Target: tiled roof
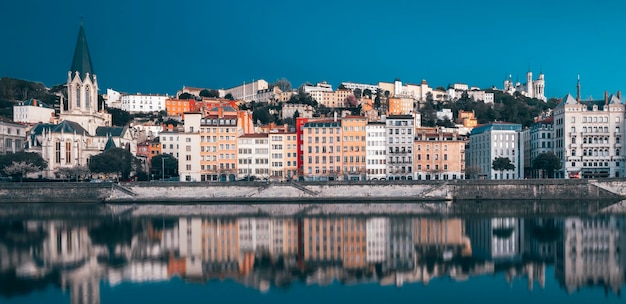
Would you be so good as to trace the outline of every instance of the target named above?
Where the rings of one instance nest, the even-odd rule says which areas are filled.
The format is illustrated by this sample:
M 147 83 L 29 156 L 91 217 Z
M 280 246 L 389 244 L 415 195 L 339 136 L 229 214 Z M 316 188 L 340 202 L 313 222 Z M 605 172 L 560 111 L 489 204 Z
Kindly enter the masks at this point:
M 57 124 L 40 124 L 35 127 L 32 132 L 34 134 L 41 134 L 45 129 L 51 133 L 68 133 L 85 134 L 89 134 L 81 125 L 75 122 L 67 120 L 65 120 Z
M 123 127 L 105 127 L 101 126 L 96 129 L 96 136 L 100 136 L 104 137 L 108 136 L 121 137 L 123 133 L 125 128 Z
M 19 105 L 24 106 L 35 106 L 39 107 L 48 108 L 52 109 L 53 107 L 39 100 L 32 98 L 30 99 L 29 99 L 20 103 Z

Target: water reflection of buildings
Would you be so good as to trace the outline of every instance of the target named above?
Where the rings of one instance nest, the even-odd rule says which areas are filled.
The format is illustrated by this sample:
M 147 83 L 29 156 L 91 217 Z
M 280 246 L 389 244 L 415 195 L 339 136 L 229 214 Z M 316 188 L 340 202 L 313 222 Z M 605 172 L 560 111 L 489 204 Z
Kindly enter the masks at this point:
M 624 224 L 622 219 L 613 217 L 550 219 L 486 218 L 408 217 L 404 216 L 384 217 L 342 217 L 313 216 L 296 218 L 240 217 L 194 217 L 174 219 L 75 222 L 67 221 L 23 221 L 8 235 L 0 235 L 0 272 L 5 273 L 13 271 L 21 278 L 54 280 L 71 295 L 71 303 L 99 303 L 100 281 L 113 286 L 127 282 L 168 281 L 175 275 L 189 281 L 230 280 L 263 291 L 275 287 L 289 286 L 295 281 L 324 286 L 338 281 L 347 284 L 370 282 L 398 286 L 418 282 L 426 284 L 438 278 L 449 278 L 460 281 L 487 274 L 503 273 L 508 282 L 525 278 L 531 291 L 536 285 L 544 289 L 546 266 L 555 263 L 555 273 L 559 281 L 570 292 L 583 286 L 600 285 L 618 294 L 624 282 Z M 0 227 L 0 234 L 7 229 Z
M 560 222 L 560 228 L 564 231 L 563 240 L 557 247 L 555 275 L 561 285 L 570 293 L 583 287 L 594 286 L 603 286 L 606 292 L 610 291 L 617 294 L 621 294 L 621 289 L 624 284 L 625 259 L 624 246 L 626 242 L 626 230 L 624 220 L 613 216 L 602 216 L 593 218 L 566 218 Z
M 522 241 L 523 221 L 516 218 L 486 218 L 482 219 L 471 219 L 466 222 L 468 236 L 472 241 L 472 252 L 475 257 L 498 262 L 507 261 L 515 261 L 521 259 L 522 248 L 521 247 Z

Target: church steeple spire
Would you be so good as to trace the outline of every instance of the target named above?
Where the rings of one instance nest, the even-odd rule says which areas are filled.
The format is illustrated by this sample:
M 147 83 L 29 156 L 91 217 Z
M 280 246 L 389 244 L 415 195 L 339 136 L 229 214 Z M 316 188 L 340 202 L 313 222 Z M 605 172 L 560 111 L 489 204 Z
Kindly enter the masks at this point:
M 576 100 L 579 104 L 580 102 L 580 75 L 578 75 L 577 88 L 577 93 Z
M 82 19 L 81 22 L 76 45 L 73 59 L 70 71 L 73 75 L 78 71 L 80 76 L 83 80 L 88 72 L 90 76 L 94 75 L 93 67 L 89 51 L 85 34 Z

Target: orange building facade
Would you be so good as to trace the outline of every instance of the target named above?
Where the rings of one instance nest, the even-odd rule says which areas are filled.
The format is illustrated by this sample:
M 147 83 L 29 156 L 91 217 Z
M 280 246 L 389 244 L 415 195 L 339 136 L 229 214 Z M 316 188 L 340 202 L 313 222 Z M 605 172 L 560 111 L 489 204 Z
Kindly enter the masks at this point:
M 341 119 L 342 133 L 342 171 L 344 180 L 366 180 L 366 134 L 367 118 L 360 116 L 348 116 Z
M 235 181 L 237 172 L 237 139 L 239 132 L 238 119 L 237 115 L 209 115 L 201 119 L 200 130 L 200 181 Z
M 342 144 L 341 140 L 342 132 L 341 123 L 333 120 L 322 120 L 318 121 L 312 121 L 304 123 L 302 136 L 303 142 L 303 173 L 305 180 L 319 180 L 324 181 L 333 180 L 337 180 L 340 176 L 343 166 L 341 152 L 341 148 Z
M 167 112 L 168 116 L 177 116 L 182 117 L 185 112 L 190 112 L 195 111 L 196 107 L 196 102 L 192 99 L 183 100 L 179 99 L 165 99 L 165 108 Z
M 455 133 L 446 133 L 438 128 L 416 128 L 416 138 L 414 142 L 414 168 L 417 180 L 435 180 L 464 179 L 465 173 L 465 145 L 466 141 L 460 137 Z

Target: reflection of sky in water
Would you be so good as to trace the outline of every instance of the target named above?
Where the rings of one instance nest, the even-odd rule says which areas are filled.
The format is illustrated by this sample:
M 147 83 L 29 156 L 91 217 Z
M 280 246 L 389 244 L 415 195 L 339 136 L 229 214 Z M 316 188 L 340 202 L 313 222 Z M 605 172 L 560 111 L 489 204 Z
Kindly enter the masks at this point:
M 622 303 L 623 299 L 614 294 L 605 295 L 602 288 L 585 288 L 570 295 L 560 288 L 554 279 L 554 267 L 548 267 L 546 271 L 547 280 L 545 290 L 536 285 L 533 291 L 528 291 L 526 279 L 516 279 L 511 284 L 507 283 L 503 274 L 477 276 L 463 282 L 456 282 L 445 278 L 433 279 L 427 287 L 420 283 L 406 284 L 400 288 L 393 286 L 381 286 L 376 283 L 368 283 L 353 285 L 342 285 L 336 282 L 328 286 L 306 285 L 302 282 L 296 282 L 286 289 L 271 288 L 269 292 L 263 293 L 251 288 L 247 288 L 231 280 L 206 282 L 206 284 L 194 283 L 186 283 L 179 278 L 174 278 L 168 282 L 148 283 L 139 284 L 125 283 L 112 287 L 101 282 L 101 303 L 240 303 L 406 303 L 410 302 L 419 303 L 533 303 Z M 63 294 L 59 289 L 51 288 L 25 296 L 11 299 L 6 303 L 70 303 L 69 294 Z M 5 303 L 8 299 L 2 298 L 0 302 Z

